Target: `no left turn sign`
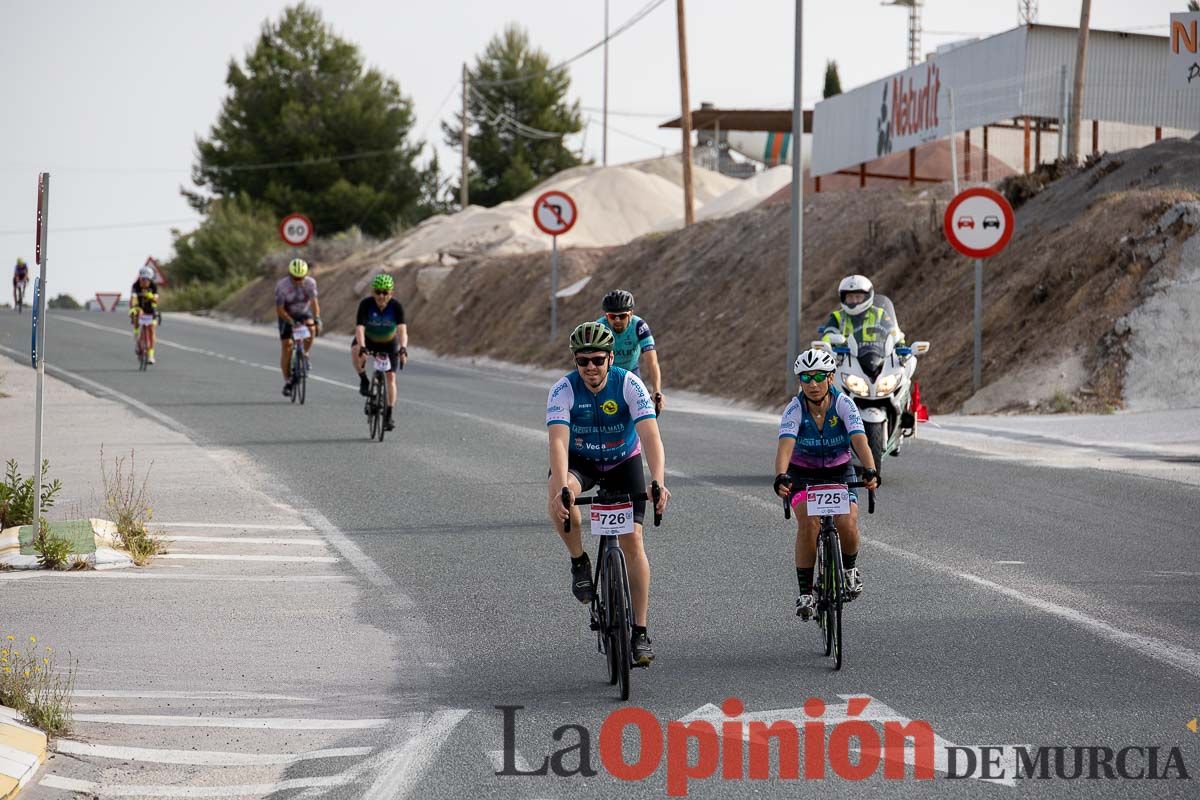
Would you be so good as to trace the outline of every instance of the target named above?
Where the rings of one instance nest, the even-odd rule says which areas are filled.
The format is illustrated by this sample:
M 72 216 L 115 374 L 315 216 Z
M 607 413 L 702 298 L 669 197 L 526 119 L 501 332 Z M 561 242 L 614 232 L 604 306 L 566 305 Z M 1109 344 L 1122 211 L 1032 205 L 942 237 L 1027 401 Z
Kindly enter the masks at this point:
M 548 235 L 557 236 L 564 234 L 572 228 L 577 218 L 577 209 L 571 197 L 565 193 L 557 190 L 550 190 L 539 196 L 535 202 L 533 212 L 534 221 L 538 228 Z
M 944 232 L 952 246 L 965 256 L 977 259 L 987 258 L 996 255 L 1009 243 L 1014 231 L 1014 216 L 1011 206 L 1003 195 L 988 187 L 975 187 L 960 192 L 947 206 L 944 217 Z
M 304 214 L 294 213 L 285 217 L 282 221 L 279 228 L 281 237 L 284 242 L 294 247 L 299 247 L 307 243 L 311 238 L 313 231 L 313 226 L 310 220 Z

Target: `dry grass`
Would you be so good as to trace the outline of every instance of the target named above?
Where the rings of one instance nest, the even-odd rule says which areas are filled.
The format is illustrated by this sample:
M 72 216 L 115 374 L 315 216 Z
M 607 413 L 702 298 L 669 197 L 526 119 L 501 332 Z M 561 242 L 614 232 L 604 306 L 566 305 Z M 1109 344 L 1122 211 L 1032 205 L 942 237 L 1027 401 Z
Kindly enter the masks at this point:
M 104 511 L 116 525 L 122 547 L 128 551 L 133 562 L 139 566 L 145 566 L 155 555 L 165 552 L 165 543 L 147 529 L 153 515 L 147 490 L 150 468 L 139 479 L 136 466 L 135 453 L 131 450 L 127 460 L 123 457 L 115 457 L 110 471 L 104 460 L 103 448 L 101 454 L 101 467 L 104 496 Z

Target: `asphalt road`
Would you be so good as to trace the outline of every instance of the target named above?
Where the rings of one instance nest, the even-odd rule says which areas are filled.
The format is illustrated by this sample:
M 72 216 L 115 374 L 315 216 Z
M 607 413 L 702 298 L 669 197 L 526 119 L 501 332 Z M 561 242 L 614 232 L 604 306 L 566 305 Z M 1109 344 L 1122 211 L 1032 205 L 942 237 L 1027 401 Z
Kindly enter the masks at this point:
M 888 467 L 876 515 L 864 519 L 863 569 L 867 592 L 846 611 L 846 666 L 840 673 L 819 653 L 816 626 L 795 620 L 790 528 L 769 491 L 776 429 L 753 419 L 668 411 L 662 424 L 674 500 L 662 528 L 647 531 L 653 578 L 650 630 L 658 657 L 652 669 L 635 672 L 632 700 L 664 723 L 736 696 L 751 713 L 795 709 L 771 718 L 805 719 L 799 707 L 814 696 L 833 706 L 845 695 L 867 695 L 899 717 L 928 721 L 946 745 L 1161 747 L 1159 769 L 1176 746 L 1191 780 L 1025 779 L 1010 785 L 973 780 L 885 781 L 878 770 L 864 783 L 832 776 L 822 782 L 723 780 L 718 775 L 690 783 L 690 797 L 798 795 L 868 796 L 1193 797 L 1200 795 L 1200 738 L 1184 725 L 1200 713 L 1200 489 L 1181 484 L 1090 470 L 1053 469 L 991 460 L 948 447 L 913 441 Z M 257 332 L 167 316 L 155 368 L 138 374 L 126 322 L 113 314 L 55 313 L 49 319 L 48 363 L 131 397 L 181 426 L 201 445 L 236 449 L 277 479 L 281 497 L 321 513 L 415 603 L 446 663 L 427 676 L 396 675 L 394 689 L 432 709 L 470 709 L 419 781 L 418 796 L 545 798 L 609 796 L 660 797 L 667 792 L 667 763 L 642 782 L 626 782 L 608 775 L 600 760 L 600 726 L 620 705 L 608 684 L 582 609 L 569 594 L 566 554 L 545 518 L 546 439 L 542 420 L 549 380 L 498 368 L 475 368 L 414 358 L 402 375 L 398 428 L 382 444 L 370 443 L 344 340 L 314 350 L 307 405 L 293 406 L 280 396 L 277 340 Z M 516 746 L 527 765 L 579 740 L 578 728 L 552 739 L 559 725 L 580 725 L 590 734 L 592 777 L 497 777 L 494 753 L 503 749 L 501 706 L 523 706 L 516 719 Z M 359 620 L 393 637 L 393 664 L 404 665 L 407 631 L 383 598 L 358 610 Z M 27 323 L 8 313 L 0 315 L 0 345 L 27 352 Z M 290 775 L 319 774 L 320 766 L 297 765 Z M 1144 756 L 1131 756 L 1132 771 L 1147 764 Z

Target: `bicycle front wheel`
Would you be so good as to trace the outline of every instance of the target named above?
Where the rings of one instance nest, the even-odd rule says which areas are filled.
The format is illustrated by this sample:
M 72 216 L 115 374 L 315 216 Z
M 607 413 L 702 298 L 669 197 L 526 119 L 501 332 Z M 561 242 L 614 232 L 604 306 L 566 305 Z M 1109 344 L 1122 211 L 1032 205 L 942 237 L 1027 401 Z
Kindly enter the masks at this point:
M 385 413 L 387 397 L 386 383 L 382 376 L 377 376 L 376 390 L 375 395 L 375 412 L 376 416 L 378 441 L 383 442 L 386 431 L 383 417 Z
M 617 681 L 620 699 L 624 701 L 630 698 L 631 624 L 627 600 L 628 594 L 628 580 L 623 555 L 618 548 L 614 548 L 608 553 L 606 566 L 609 606 L 609 647 L 617 663 Z
M 831 526 L 827 534 L 829 543 L 826 549 L 827 555 L 826 571 L 830 588 L 829 601 L 830 606 L 829 617 L 830 639 L 832 643 L 832 653 L 835 663 L 835 670 L 842 669 L 844 645 L 842 626 L 842 617 L 844 586 L 840 540 L 836 529 Z

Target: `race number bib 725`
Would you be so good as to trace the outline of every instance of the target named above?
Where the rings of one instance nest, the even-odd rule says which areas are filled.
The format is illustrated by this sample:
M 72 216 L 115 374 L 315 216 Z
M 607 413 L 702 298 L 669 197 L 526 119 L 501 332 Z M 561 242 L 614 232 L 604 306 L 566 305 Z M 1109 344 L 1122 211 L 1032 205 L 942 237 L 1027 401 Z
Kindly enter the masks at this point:
M 850 510 L 849 490 L 847 486 L 840 484 L 828 484 L 824 485 L 809 486 L 806 490 L 807 512 L 810 517 L 832 516 L 848 514 Z
M 385 355 L 380 355 L 376 354 L 374 357 L 374 369 L 381 372 L 388 372 L 391 370 L 391 366 L 389 357 Z
M 616 504 L 595 504 L 590 505 L 591 529 L 593 535 L 602 536 L 617 536 L 632 533 L 634 529 L 634 518 L 632 501 Z

